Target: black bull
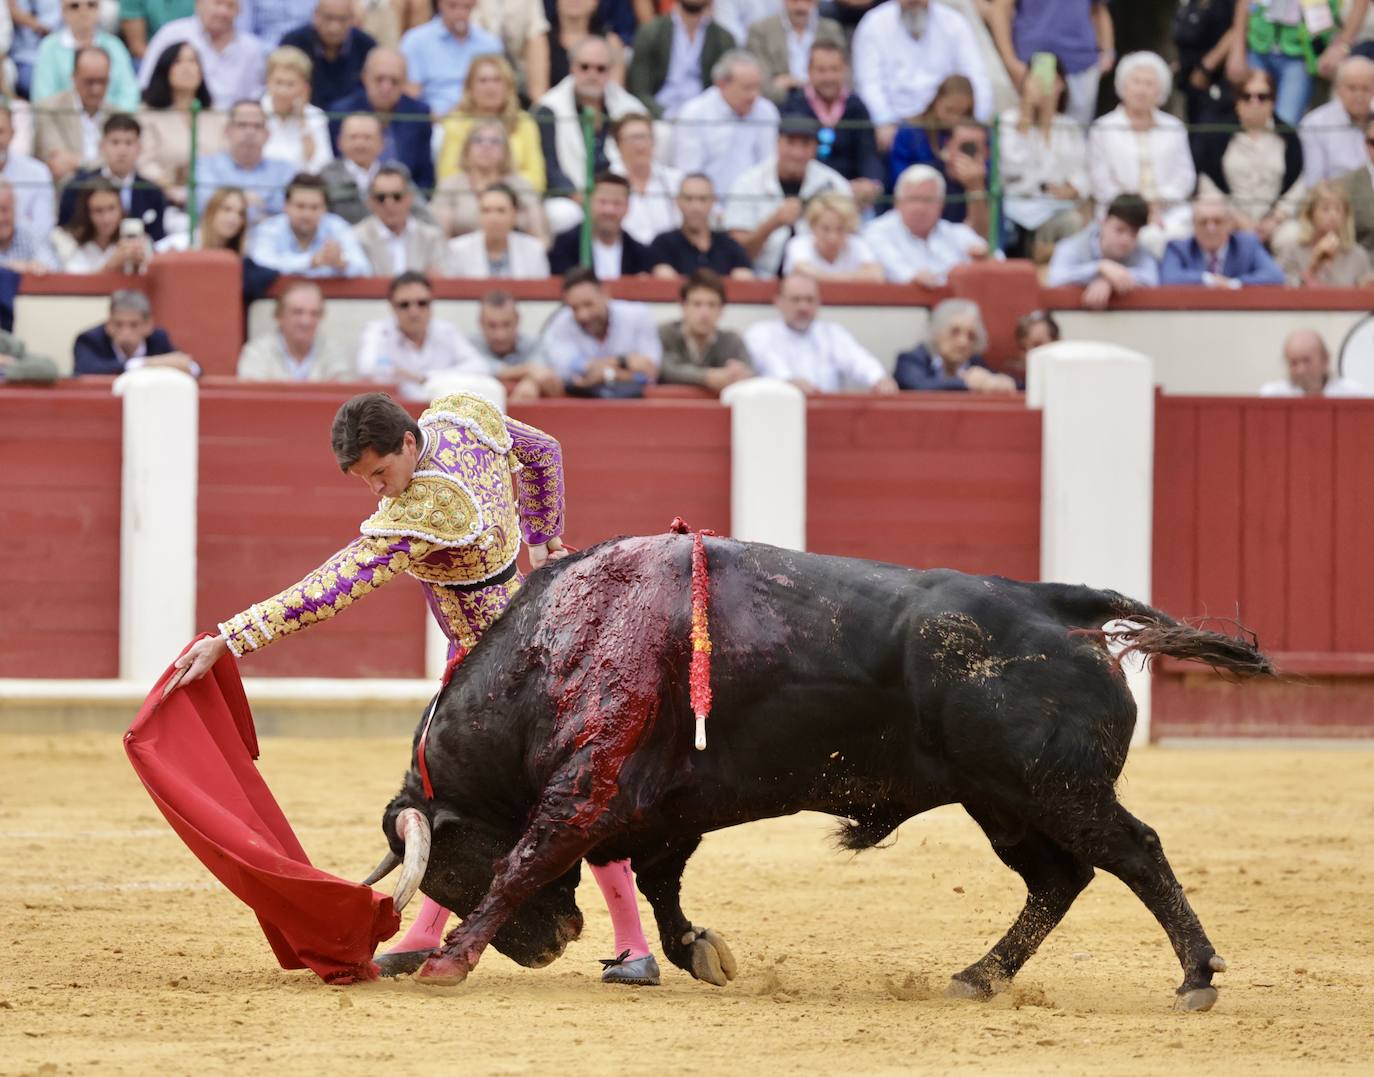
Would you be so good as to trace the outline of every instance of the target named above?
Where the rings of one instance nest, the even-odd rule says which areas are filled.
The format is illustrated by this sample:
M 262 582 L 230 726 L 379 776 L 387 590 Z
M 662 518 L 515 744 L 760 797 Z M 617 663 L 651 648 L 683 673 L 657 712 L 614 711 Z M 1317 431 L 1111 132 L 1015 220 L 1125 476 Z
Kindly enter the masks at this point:
M 1192 658 L 1240 675 L 1272 672 L 1263 656 L 1247 642 L 1193 628 L 1111 591 L 905 568 L 709 538 L 713 703 L 706 751 L 695 751 L 689 701 L 691 540 L 680 535 L 610 541 L 539 570 L 466 660 L 438 702 L 425 753 L 435 796 L 427 799 L 414 764 L 382 823 L 394 854 L 403 850 L 395 825 L 399 811 L 416 807 L 429 823 L 434 847 L 421 889 L 464 919 L 419 974 L 440 985 L 464 979 L 488 943 L 522 964 L 539 967 L 556 959 L 583 926 L 574 897 L 582 857 L 597 863 L 629 857 L 654 912 L 666 957 L 698 978 L 723 984 L 735 967 L 720 936 L 694 927 L 680 907 L 680 875 L 705 832 L 809 809 L 841 817 L 840 843 L 853 851 L 873 847 L 910 817 L 943 804 L 960 803 L 1028 888 L 1025 906 L 1003 939 L 951 981 L 953 992 L 986 998 L 1016 975 L 1100 867 L 1121 878 L 1160 921 L 1183 968 L 1178 1005 L 1199 1010 L 1215 1001 L 1212 974 L 1225 968 L 1190 906 L 1153 830 L 1123 809 L 1114 792 L 1135 723 L 1135 705 L 1101 627 L 1124 617 L 1134 622 L 1120 639 L 1143 653 Z

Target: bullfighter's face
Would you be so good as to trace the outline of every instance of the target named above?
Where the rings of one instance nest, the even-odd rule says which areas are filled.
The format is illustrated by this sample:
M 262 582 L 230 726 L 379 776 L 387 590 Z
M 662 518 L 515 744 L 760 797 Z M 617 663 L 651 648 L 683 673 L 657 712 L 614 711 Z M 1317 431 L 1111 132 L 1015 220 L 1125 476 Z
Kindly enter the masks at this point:
M 370 446 L 348 470 L 349 474 L 361 479 L 378 498 L 396 497 L 408 487 L 413 477 L 419 454 L 419 446 L 411 432 L 405 431 L 400 449 L 396 452 L 382 455 Z

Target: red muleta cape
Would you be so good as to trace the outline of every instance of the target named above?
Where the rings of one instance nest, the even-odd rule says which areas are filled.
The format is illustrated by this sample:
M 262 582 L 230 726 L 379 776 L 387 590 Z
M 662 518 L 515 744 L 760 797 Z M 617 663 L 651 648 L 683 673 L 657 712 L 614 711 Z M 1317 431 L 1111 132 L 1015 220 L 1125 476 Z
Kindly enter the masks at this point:
M 389 896 L 314 868 L 253 762 L 259 755 L 252 717 L 233 655 L 225 655 L 205 677 L 162 698 L 163 685 L 175 671 L 170 666 L 155 684 L 123 740 L 133 767 L 166 819 L 196 857 L 235 895 L 253 909 L 282 969 L 310 968 L 325 981 L 338 984 L 377 978 L 371 959 L 378 943 L 397 932 L 400 921 Z

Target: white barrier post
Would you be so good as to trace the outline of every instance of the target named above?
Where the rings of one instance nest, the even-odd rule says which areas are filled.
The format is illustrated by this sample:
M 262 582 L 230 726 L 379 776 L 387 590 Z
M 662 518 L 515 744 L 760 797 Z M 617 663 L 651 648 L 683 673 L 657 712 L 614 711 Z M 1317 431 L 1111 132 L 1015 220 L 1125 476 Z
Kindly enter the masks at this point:
M 430 377 L 425 384 L 425 391 L 431 400 L 456 392 L 472 393 L 485 397 L 504 413 L 507 405 L 505 387 L 497 378 L 485 375 L 450 372 L 440 372 Z M 427 605 L 425 609 L 425 677 L 436 682 L 442 677 L 447 661 L 449 642 Z
M 1061 342 L 1033 350 L 1029 358 L 1028 405 L 1043 409 L 1041 544 L 1041 580 L 1110 588 L 1145 603 L 1151 599 L 1154 402 L 1153 365 L 1148 356 L 1113 345 L 1087 342 Z M 1127 661 L 1127 678 L 1137 703 L 1138 717 L 1133 743 L 1148 742 L 1150 719 L 1150 677 L 1139 661 Z
M 195 634 L 198 461 L 198 388 L 192 376 L 170 368 L 156 367 L 135 370 L 117 377 L 112 391 L 122 398 L 123 445 L 121 515 L 119 668 L 121 677 L 147 683 L 157 678 Z
M 804 394 L 794 385 L 777 379 L 753 378 L 730 385 L 721 393 L 721 401 L 731 409 L 731 533 L 735 538 L 799 550 L 806 548 L 806 407 Z

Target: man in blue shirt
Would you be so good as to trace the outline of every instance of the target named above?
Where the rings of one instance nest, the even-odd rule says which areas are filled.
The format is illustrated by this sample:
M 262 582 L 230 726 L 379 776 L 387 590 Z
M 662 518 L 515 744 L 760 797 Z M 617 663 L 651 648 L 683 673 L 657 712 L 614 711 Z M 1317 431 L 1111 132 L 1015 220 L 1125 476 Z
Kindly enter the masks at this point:
M 286 33 L 305 22 L 311 15 L 315 7 L 314 0 L 239 0 L 239 12 L 235 22 L 237 29 L 257 37 L 268 51 L 278 46 Z
M 232 105 L 226 127 L 227 150 L 200 159 L 196 169 L 197 201 L 201 215 L 212 193 L 222 186 L 241 187 L 245 192 L 250 227 L 269 215 L 282 211 L 283 190 L 294 174 L 294 165 L 283 160 L 263 157 L 263 153 L 268 137 L 267 121 L 261 103 L 245 100 Z
M 1103 310 L 1115 295 L 1124 294 L 1138 287 L 1151 287 L 1159 284 L 1159 270 L 1155 259 L 1138 245 L 1139 233 L 1149 220 L 1149 205 L 1137 194 L 1123 194 L 1113 200 L 1101 221 L 1061 241 L 1056 245 L 1049 265 L 1046 283 L 1051 287 L 1079 284 L 1084 286 L 1080 304 L 1087 309 Z
M 367 276 L 371 271 L 370 263 L 349 224 L 338 216 L 328 213 L 324 180 L 302 172 L 294 176 L 287 188 L 284 213 L 264 221 L 252 231 L 248 256 L 258 264 L 282 273 L 318 277 L 346 277 Z
M 1236 230 L 1231 208 L 1223 194 L 1200 195 L 1193 203 L 1194 236 L 1190 239 L 1170 241 L 1165 249 L 1160 272 L 1160 283 L 1167 285 L 1202 285 L 1207 287 L 1236 289 L 1248 285 L 1284 285 L 1284 273 L 1266 250 L 1258 235 L 1252 232 Z
M 436 0 L 436 17 L 429 22 L 405 32 L 399 46 L 406 59 L 412 84 L 409 91 L 428 102 L 435 116 L 440 117 L 452 110 L 460 100 L 468 66 L 473 57 L 484 54 L 503 54 L 502 40 L 470 22 L 477 0 Z
M 318 0 L 310 23 L 292 29 L 282 37 L 281 44 L 300 48 L 312 60 L 311 103 L 326 110 L 338 99 L 350 93 L 359 85 L 364 62 L 376 43 L 370 35 L 352 25 L 352 0 Z

